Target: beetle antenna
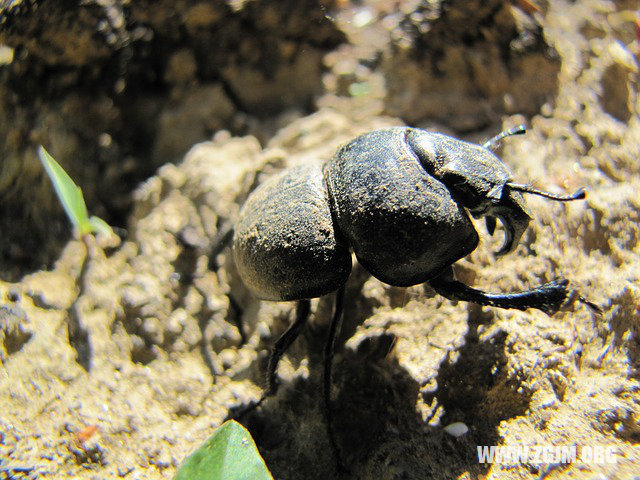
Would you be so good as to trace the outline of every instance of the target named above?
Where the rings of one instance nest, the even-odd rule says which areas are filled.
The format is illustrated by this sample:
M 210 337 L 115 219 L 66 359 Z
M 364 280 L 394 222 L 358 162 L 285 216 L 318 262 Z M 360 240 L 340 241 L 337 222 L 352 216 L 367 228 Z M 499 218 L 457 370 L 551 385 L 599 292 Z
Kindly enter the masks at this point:
M 513 190 L 537 195 L 553 200 L 558 201 L 570 201 L 583 199 L 586 197 L 586 193 L 584 187 L 579 188 L 577 191 L 570 195 L 564 195 L 556 194 L 539 190 L 534 187 L 530 185 L 524 184 L 506 183 L 506 186 Z
M 488 140 L 483 144 L 483 147 L 492 151 L 498 147 L 500 140 L 508 136 L 526 134 L 526 128 L 524 124 L 519 125 L 505 130 L 499 133 L 499 134 Z

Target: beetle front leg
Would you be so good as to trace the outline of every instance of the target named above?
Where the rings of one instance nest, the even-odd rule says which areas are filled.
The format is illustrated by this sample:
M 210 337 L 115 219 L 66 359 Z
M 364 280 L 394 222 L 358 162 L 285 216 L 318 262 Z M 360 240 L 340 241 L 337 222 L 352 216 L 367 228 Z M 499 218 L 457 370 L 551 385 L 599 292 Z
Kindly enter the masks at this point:
M 566 300 L 569 292 L 567 288 L 569 281 L 565 279 L 558 279 L 526 291 L 505 294 L 489 293 L 470 287 L 454 279 L 453 272 L 450 268 L 428 282 L 437 293 L 451 300 L 459 300 L 506 309 L 512 309 L 525 310 L 529 308 L 535 308 L 551 315 L 559 310 Z

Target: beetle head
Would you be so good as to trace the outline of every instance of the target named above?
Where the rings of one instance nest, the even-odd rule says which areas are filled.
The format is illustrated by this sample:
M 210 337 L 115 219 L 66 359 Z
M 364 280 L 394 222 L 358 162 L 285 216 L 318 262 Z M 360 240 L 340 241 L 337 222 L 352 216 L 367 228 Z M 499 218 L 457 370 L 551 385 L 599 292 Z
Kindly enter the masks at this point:
M 540 195 L 553 200 L 566 201 L 584 198 L 584 193 L 582 189 L 570 196 L 564 196 L 543 192 L 527 185 L 517 184 L 512 181 L 512 174 L 507 167 L 489 148 L 505 135 L 496 137 L 482 146 L 456 139 L 450 136 L 413 129 L 407 134 L 407 141 L 428 173 L 442 182 L 449 190 L 454 198 L 471 213 L 474 218 L 485 217 L 489 233 L 493 234 L 498 218 L 505 228 L 505 240 L 502 246 L 496 253 L 502 255 L 513 251 L 517 246 L 531 219 L 527 204 L 521 193 L 530 193 Z M 515 131 L 510 134 L 522 133 L 524 129 Z

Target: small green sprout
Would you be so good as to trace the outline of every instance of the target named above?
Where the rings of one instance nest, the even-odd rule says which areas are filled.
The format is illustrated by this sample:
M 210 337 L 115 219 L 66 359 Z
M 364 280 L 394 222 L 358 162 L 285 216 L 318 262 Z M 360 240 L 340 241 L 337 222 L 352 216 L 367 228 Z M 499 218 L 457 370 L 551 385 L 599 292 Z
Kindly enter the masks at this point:
M 368 82 L 356 82 L 350 84 L 348 88 L 349 94 L 353 97 L 358 97 L 367 95 L 371 92 L 371 88 Z
M 106 234 L 110 236 L 114 234 L 110 226 L 103 220 L 95 216 L 89 217 L 86 205 L 81 190 L 73 181 L 60 165 L 56 161 L 41 145 L 38 149 L 38 154 L 43 165 L 53 185 L 59 199 L 63 206 L 66 213 L 73 225 L 77 235 L 81 238 L 88 234 L 99 233 Z
M 256 446 L 249 432 L 242 425 L 231 419 L 220 426 L 204 444 L 184 460 L 173 480 L 274 480 L 258 451 Z

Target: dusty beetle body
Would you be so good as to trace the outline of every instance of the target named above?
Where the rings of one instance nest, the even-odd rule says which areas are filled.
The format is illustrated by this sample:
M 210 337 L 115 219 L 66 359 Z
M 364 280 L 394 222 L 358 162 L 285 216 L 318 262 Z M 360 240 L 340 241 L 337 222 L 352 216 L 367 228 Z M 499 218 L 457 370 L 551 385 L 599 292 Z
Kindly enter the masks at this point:
M 506 131 L 482 145 L 473 144 L 445 135 L 407 127 L 396 127 L 371 132 L 358 137 L 340 148 L 328 162 L 313 162 L 287 170 L 265 182 L 250 195 L 240 212 L 233 238 L 233 254 L 239 272 L 244 282 L 257 297 L 268 300 L 298 300 L 296 319 L 274 346 L 268 366 L 268 388 L 254 408 L 277 389 L 276 370 L 279 359 L 300 332 L 309 314 L 309 299 L 337 291 L 336 306 L 325 350 L 324 396 L 329 434 L 334 450 L 338 452 L 332 435 L 329 398 L 331 379 L 331 358 L 336 335 L 339 329 L 345 283 L 351 270 L 351 250 L 366 270 L 381 281 L 394 286 L 408 286 L 427 282 L 440 294 L 448 298 L 504 308 L 537 308 L 551 315 L 566 301 L 568 280 L 559 279 L 523 292 L 493 294 L 474 289 L 454 279 L 451 264 L 475 250 L 479 238 L 469 216 L 485 218 L 491 234 L 498 218 L 504 226 L 505 241 L 498 255 L 514 250 L 531 219 L 522 192 L 562 201 L 584 198 L 583 190 L 566 197 L 540 191 L 530 186 L 514 183 L 511 172 L 491 150 L 505 136 L 524 132 L 524 127 Z
M 296 300 L 321 296 L 334 291 L 345 282 L 351 269 L 351 254 L 345 241 L 336 235 L 322 172 L 322 162 L 312 162 L 283 172 L 258 187 L 245 202 L 235 227 L 233 247 L 236 263 L 244 282 L 257 297 L 268 300 Z
M 367 133 L 346 144 L 327 163 L 313 162 L 287 170 L 263 184 L 250 195 L 240 213 L 233 240 L 234 257 L 242 279 L 258 298 L 277 301 L 313 298 L 335 291 L 346 281 L 351 268 L 350 249 L 354 251 L 358 260 L 373 276 L 390 285 L 408 286 L 426 282 L 477 247 L 478 237 L 467 211 L 476 217 L 487 216 L 490 222 L 499 217 L 505 226 L 506 238 L 500 254 L 514 250 L 530 219 L 525 202 L 520 193 L 524 186 L 511 183 L 511 172 L 489 149 L 444 135 L 406 127 L 397 127 Z M 546 195 L 556 199 L 574 199 L 582 196 L 561 197 Z

